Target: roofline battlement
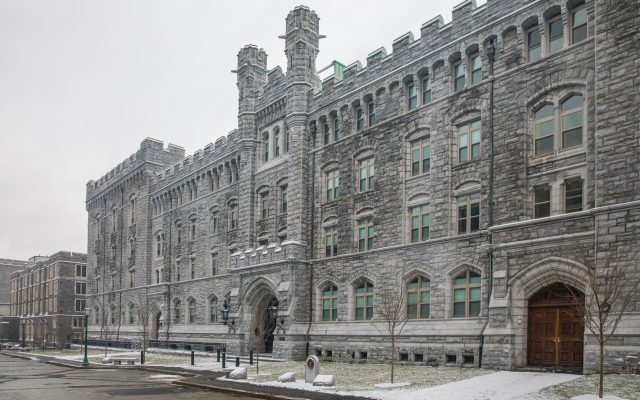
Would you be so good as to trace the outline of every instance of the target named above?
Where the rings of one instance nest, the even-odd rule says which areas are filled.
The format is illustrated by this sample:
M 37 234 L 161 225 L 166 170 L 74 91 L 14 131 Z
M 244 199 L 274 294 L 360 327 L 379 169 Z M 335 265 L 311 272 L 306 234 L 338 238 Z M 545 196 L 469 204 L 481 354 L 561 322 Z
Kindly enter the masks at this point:
M 135 169 L 147 162 L 161 163 L 166 159 L 171 159 L 177 157 L 184 157 L 185 148 L 169 143 L 165 149 L 163 141 L 148 137 L 141 142 L 139 150 L 131 155 L 118 165 L 96 181 L 91 180 L 86 184 L 87 192 L 87 199 L 91 198 L 93 194 L 102 188 L 114 184 L 116 181 Z
M 503 17 L 520 12 L 525 8 L 533 7 L 543 0 L 535 0 L 531 2 L 520 0 L 490 0 L 478 7 L 475 0 L 465 0 L 453 7 L 451 21 L 445 24 L 442 15 L 438 15 L 428 20 L 420 26 L 420 36 L 416 39 L 411 31 L 397 37 L 392 43 L 392 51 L 388 52 L 384 46 L 378 48 L 369 53 L 366 58 L 366 66 L 360 61 L 356 61 L 345 67 L 342 79 L 337 80 L 333 73 L 323 79 L 321 88 L 314 95 L 314 101 L 330 101 L 336 94 L 333 89 L 348 87 L 350 91 L 369 85 L 382 76 L 381 69 L 384 64 L 384 74 L 390 69 L 400 68 L 407 64 L 418 62 L 428 54 L 436 53 L 449 45 L 453 45 L 464 37 L 475 33 Z M 515 6 L 519 7 L 516 11 L 512 11 Z
M 151 181 L 152 185 L 165 185 L 170 182 L 181 179 L 197 170 L 201 167 L 206 165 L 231 153 L 235 150 L 235 146 L 239 137 L 238 130 L 234 129 L 225 136 L 221 136 L 213 143 L 209 143 L 203 148 L 197 150 L 192 154 L 185 157 L 181 161 L 170 166 L 154 176 Z M 152 192 L 156 189 L 152 187 Z

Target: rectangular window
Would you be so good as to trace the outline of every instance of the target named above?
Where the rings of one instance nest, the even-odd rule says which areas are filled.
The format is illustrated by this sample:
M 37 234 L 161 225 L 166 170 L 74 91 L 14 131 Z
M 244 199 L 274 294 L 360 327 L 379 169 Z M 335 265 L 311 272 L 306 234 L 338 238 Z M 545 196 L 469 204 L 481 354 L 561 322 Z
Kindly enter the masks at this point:
M 211 275 L 213 276 L 217 275 L 218 271 L 218 253 L 212 253 L 211 258 Z
M 341 139 L 341 127 L 340 120 L 336 117 L 334 120 L 334 140 L 336 141 L 340 139 Z
M 329 202 L 338 199 L 339 195 L 339 170 L 334 170 L 325 173 L 325 198 L 327 202 Z
M 337 321 L 337 312 L 338 292 L 336 286 L 328 286 L 322 293 L 322 321 Z
M 269 160 L 269 136 L 268 134 L 264 134 L 263 137 L 263 158 L 264 162 L 268 162 Z
M 411 143 L 411 171 L 412 177 L 423 173 L 429 172 L 430 168 L 430 138 L 425 138 L 418 140 Z
M 329 124 L 325 123 L 323 126 L 323 141 L 324 145 L 325 145 L 329 144 L 330 140 L 330 129 Z
M 376 108 L 375 103 L 372 101 L 368 103 L 368 126 L 372 126 L 375 125 L 376 121 Z
M 130 271 L 129 276 L 130 289 L 131 287 L 132 289 L 135 285 L 135 271 Z
M 430 79 L 428 77 L 423 79 L 422 84 L 422 103 L 424 104 L 428 104 L 431 100 L 432 91 Z
M 75 293 L 78 294 L 86 294 L 86 283 L 82 282 L 76 282 L 75 285 Z
M 85 310 L 86 305 L 86 301 L 82 299 L 76 299 L 75 302 L 75 311 L 78 312 L 84 312 Z
M 368 282 L 356 288 L 355 296 L 356 300 L 355 315 L 355 320 L 371 320 L 373 316 L 373 312 L 374 300 L 373 292 L 374 288 Z
M 370 157 L 359 161 L 359 191 L 362 192 L 373 189 L 375 184 L 375 175 L 374 158 Z
M 411 220 L 411 243 L 429 239 L 430 211 L 430 204 L 410 208 Z
M 194 220 L 191 225 L 190 238 L 192 241 L 196 239 L 196 225 Z
M 545 185 L 534 188 L 534 217 L 536 218 L 549 217 L 551 208 L 550 205 L 550 200 L 551 190 L 549 186 Z
M 268 192 L 263 192 L 265 193 L 260 193 L 260 204 L 261 220 L 268 218 L 269 211 L 268 196 Z
M 458 210 L 458 234 L 464 234 L 477 231 L 480 229 L 480 192 L 476 192 L 468 195 L 461 196 L 457 198 Z
M 338 256 L 338 233 L 337 226 L 333 226 L 325 228 L 325 256 L 327 257 Z
M 563 27 L 562 18 L 560 15 L 549 22 L 548 26 L 549 32 L 549 54 L 552 54 L 562 49 L 564 45 Z
M 358 221 L 358 251 L 365 251 L 372 250 L 374 246 L 374 228 L 373 219 L 374 218 L 371 217 Z
M 288 208 L 288 196 L 287 192 L 288 186 L 282 186 L 280 191 L 281 195 L 281 200 L 280 205 L 281 205 L 280 209 L 281 213 L 286 213 Z
M 475 84 L 481 81 L 482 79 L 482 61 L 480 55 L 475 55 L 470 59 L 471 73 L 471 84 Z
M 458 148 L 459 162 L 464 162 L 481 158 L 480 157 L 480 138 L 481 140 L 480 119 L 472 122 L 461 125 L 457 127 L 458 133 Z
M 460 91 L 460 90 L 464 89 L 465 85 L 465 75 L 464 66 L 461 61 L 453 65 L 454 87 L 454 92 Z
M 356 110 L 356 118 L 357 124 L 356 122 L 357 131 L 364 129 L 364 113 L 361 107 L 357 107 Z
M 182 270 L 180 262 L 177 262 L 176 265 L 176 281 L 181 281 L 181 272 L 182 274 L 181 268 Z
M 407 89 L 408 93 L 408 106 L 409 110 L 412 110 L 416 108 L 418 103 L 417 90 L 416 86 L 414 83 L 410 83 L 412 84 L 409 84 Z
M 577 43 L 586 39 L 587 37 L 587 18 L 588 20 L 587 12 L 585 7 L 582 7 L 571 12 L 571 16 L 572 36 L 572 43 Z
M 568 213 L 575 212 L 583 210 L 583 183 L 582 179 L 578 178 L 576 179 L 569 179 L 565 181 L 565 212 Z
M 562 102 L 561 108 L 562 116 L 562 143 L 563 149 L 579 146 L 582 144 L 583 118 L 583 96 L 579 95 L 574 95 Z
M 130 223 L 132 224 L 135 223 L 135 199 L 131 199 L 130 203 L 131 213 Z
M 546 104 L 536 111 L 534 116 L 535 120 L 535 155 L 538 156 L 553 153 L 554 149 L 555 123 L 555 109 L 551 104 Z
M 196 260 L 195 258 L 191 258 L 190 260 L 191 278 L 191 279 L 195 279 L 196 277 Z
M 276 128 L 275 132 L 274 133 L 274 157 L 279 157 L 280 153 L 280 135 L 279 128 Z
M 76 265 L 76 277 L 86 277 L 86 265 Z
M 237 229 L 238 227 L 238 206 L 236 205 L 232 205 L 230 209 L 230 223 L 231 229 Z
M 528 57 L 528 61 L 531 62 L 535 61 L 541 58 L 541 43 L 540 32 L 537 25 L 527 32 L 527 47 L 528 51 L 527 53 Z

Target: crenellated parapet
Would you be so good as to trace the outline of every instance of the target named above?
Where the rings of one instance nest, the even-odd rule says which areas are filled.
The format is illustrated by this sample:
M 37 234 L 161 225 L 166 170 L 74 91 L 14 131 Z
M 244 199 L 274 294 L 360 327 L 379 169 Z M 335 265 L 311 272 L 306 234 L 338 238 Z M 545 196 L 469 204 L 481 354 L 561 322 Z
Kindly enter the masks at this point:
M 218 167 L 218 164 L 224 168 L 225 163 L 228 163 L 228 159 L 237 157 L 238 149 L 238 130 L 233 130 L 225 136 L 218 138 L 215 143 L 211 143 L 189 155 L 156 174 L 151 181 L 151 192 L 158 190 L 163 187 L 179 181 L 192 175 L 196 175 L 204 169 L 211 167 Z
M 126 179 L 131 173 L 146 164 L 151 164 L 155 167 L 169 164 L 176 160 L 184 157 L 184 148 L 169 143 L 165 149 L 163 142 L 152 138 L 146 138 L 141 143 L 139 150 L 130 156 L 102 177 L 95 181 L 92 180 L 87 183 L 87 201 L 111 188 L 122 179 Z

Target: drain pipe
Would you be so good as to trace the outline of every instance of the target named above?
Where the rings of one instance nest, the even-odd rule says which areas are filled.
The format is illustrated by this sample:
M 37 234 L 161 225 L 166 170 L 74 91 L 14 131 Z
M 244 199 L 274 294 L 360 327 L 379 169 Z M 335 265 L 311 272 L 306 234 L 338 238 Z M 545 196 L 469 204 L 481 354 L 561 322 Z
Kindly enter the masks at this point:
M 489 147 L 489 188 L 488 192 L 489 220 L 489 227 L 493 226 L 494 220 L 494 212 L 493 208 L 494 198 L 494 111 L 494 66 L 496 50 L 495 43 L 495 39 L 491 38 L 487 50 L 487 55 L 489 62 L 489 91 L 489 130 L 490 138 Z M 492 251 L 490 247 L 487 258 L 488 270 L 488 298 L 490 302 L 492 294 L 493 258 Z M 482 366 L 482 358 L 485 338 L 483 334 L 489 322 L 488 310 L 487 313 L 487 318 L 480 332 L 480 338 L 479 355 L 478 360 L 480 369 Z M 492 232 L 488 233 L 488 244 L 492 245 Z
M 305 348 L 307 357 L 310 353 L 310 335 L 309 335 L 313 320 L 313 297 L 314 265 L 313 261 L 315 254 L 315 176 L 315 151 L 312 150 L 311 155 L 311 203 L 310 218 L 311 216 L 311 224 L 309 263 L 310 274 L 309 285 L 309 320 L 306 335 L 306 341 Z M 315 149 L 315 129 L 311 133 L 310 141 L 312 145 L 312 149 Z

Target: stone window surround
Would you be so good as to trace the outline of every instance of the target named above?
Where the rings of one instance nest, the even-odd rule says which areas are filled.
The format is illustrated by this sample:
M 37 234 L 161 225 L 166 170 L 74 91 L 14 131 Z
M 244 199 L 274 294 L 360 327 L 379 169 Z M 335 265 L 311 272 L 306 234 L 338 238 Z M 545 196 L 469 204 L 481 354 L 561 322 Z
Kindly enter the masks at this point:
M 171 304 L 171 305 L 173 312 L 171 316 L 172 323 L 176 324 L 180 324 L 182 320 L 182 303 L 180 299 L 178 298 L 174 298 Z
M 371 147 L 365 147 L 361 149 L 356 153 L 354 158 L 355 166 L 355 172 L 354 176 L 356 181 L 354 183 L 356 189 L 355 192 L 356 194 L 368 192 L 374 190 L 376 182 L 375 177 L 375 150 Z M 368 173 L 368 167 L 367 170 L 367 175 L 366 180 L 367 186 L 364 191 L 360 191 L 360 163 L 368 159 L 373 160 L 374 172 L 373 179 L 374 177 L 374 183 L 373 188 L 369 188 L 369 182 L 371 178 Z
M 460 319 L 475 319 L 482 318 L 485 312 L 487 306 L 484 298 L 486 291 L 486 278 L 483 270 L 467 263 L 463 263 L 456 266 L 445 273 L 444 307 L 444 311 L 445 318 Z M 453 317 L 453 309 L 454 281 L 457 275 L 467 270 L 474 272 L 480 275 L 481 280 L 480 287 L 481 291 L 480 310 L 480 314 L 476 317 Z M 432 280 L 432 291 L 435 287 Z
M 479 201 L 480 205 L 480 231 L 482 230 L 483 220 L 483 214 L 482 205 L 483 201 L 482 194 L 482 187 L 480 182 L 474 181 L 470 181 L 463 184 L 453 191 L 451 204 L 453 208 L 452 211 L 451 231 L 453 236 L 457 236 L 474 233 L 476 232 L 471 232 L 460 234 L 458 234 L 458 206 L 457 201 L 458 197 L 472 194 L 473 193 L 480 192 L 480 197 Z M 469 221 L 468 224 L 470 224 L 470 213 L 468 216 Z
M 187 304 L 188 312 L 186 316 L 185 323 L 193 324 L 198 322 L 197 313 L 197 304 L 196 299 L 190 296 L 187 300 Z
M 455 160 L 455 165 L 459 165 L 476 162 L 483 159 L 483 143 L 482 134 L 483 126 L 481 113 L 477 110 L 469 110 L 463 114 L 452 119 L 452 146 L 451 146 L 453 153 L 451 156 L 451 160 Z M 467 130 L 467 160 L 463 161 L 460 161 L 459 150 L 459 133 L 458 128 L 461 126 L 470 125 L 476 121 L 480 121 L 480 155 L 476 158 L 472 158 L 472 143 L 471 130 Z
M 417 175 L 412 175 L 412 145 L 417 142 L 421 141 L 425 139 L 429 139 L 429 145 L 431 145 L 431 131 L 425 128 L 423 128 L 412 132 L 405 136 L 405 144 L 406 172 L 406 179 L 409 179 L 430 174 L 430 168 L 428 172 L 423 172 L 422 163 L 422 149 L 421 147 L 420 162 L 420 171 Z
M 529 190 L 530 206 L 529 218 L 534 219 L 535 189 L 537 187 L 546 185 L 550 187 L 551 191 L 550 206 L 550 216 L 560 215 L 565 213 L 565 189 L 564 191 L 565 181 L 572 179 L 581 179 L 583 183 L 582 208 L 585 210 L 587 205 L 586 189 L 588 185 L 586 170 L 582 164 L 565 169 L 548 173 L 534 178 L 530 180 Z
M 365 275 L 361 275 L 350 282 L 347 286 L 349 289 L 347 295 L 347 320 L 356 322 L 369 323 L 376 320 L 378 315 L 376 311 L 376 298 L 378 286 L 376 280 L 369 276 Z M 374 287 L 373 294 L 374 298 L 373 315 L 371 320 L 364 319 L 362 320 L 356 320 L 355 317 L 356 295 L 356 289 L 363 281 L 367 281 Z M 338 320 L 340 320 L 340 310 L 338 313 Z M 338 287 L 339 293 L 341 293 L 339 285 Z
M 354 236 L 355 241 L 354 245 L 354 249 L 355 253 L 363 252 L 367 252 L 372 250 L 376 248 L 376 223 L 374 215 L 374 209 L 370 207 L 364 207 L 354 213 L 354 219 L 353 223 L 355 235 Z M 373 228 L 373 237 L 372 235 L 373 245 L 371 249 L 367 249 L 368 231 L 365 237 L 365 249 L 361 251 L 359 249 L 359 222 L 367 219 L 371 219 L 371 225 Z
M 333 280 L 329 279 L 324 281 L 320 284 L 315 287 L 315 296 L 316 310 L 319 310 L 315 314 L 315 322 L 320 323 L 330 323 L 328 324 L 339 322 L 341 321 L 343 316 L 341 304 L 343 304 L 344 296 L 344 288 Z M 337 319 L 335 320 L 323 320 L 322 312 L 323 291 L 330 286 L 335 286 L 337 289 Z M 354 287 L 354 293 L 355 291 L 355 285 Z
M 206 315 L 208 316 L 207 321 L 207 323 L 212 324 L 217 323 L 218 321 L 218 296 L 212 293 L 207 297 L 206 306 Z M 216 306 L 215 313 L 216 314 L 212 313 L 212 303 L 214 303 L 214 301 Z
M 335 183 L 333 189 L 333 195 L 334 197 L 330 202 L 327 198 L 327 175 L 336 172 L 339 180 L 340 172 L 340 165 L 337 161 L 333 160 L 324 164 L 320 169 L 321 173 L 320 176 L 321 182 L 319 182 L 319 187 L 321 188 L 322 192 L 321 198 L 323 203 L 329 203 L 338 200 L 339 196 L 339 192 L 337 198 L 335 195 Z M 334 184 L 335 182 L 335 175 L 334 177 Z
M 286 136 L 288 133 L 285 129 L 283 119 L 268 126 L 264 126 L 258 130 L 260 132 L 259 162 L 259 166 L 271 163 L 271 162 L 280 158 L 287 153 L 286 146 L 287 145 Z M 276 144 L 274 139 L 276 131 L 278 131 L 279 151 L 279 155 L 276 157 Z M 265 149 L 268 149 L 268 160 L 265 160 Z
M 535 96 L 534 100 L 529 102 L 527 105 L 529 109 L 529 119 L 530 123 L 528 124 L 530 143 L 531 147 L 529 151 L 532 165 L 549 160 L 551 158 L 556 158 L 562 155 L 570 155 L 586 152 L 587 142 L 588 121 L 586 117 L 587 103 L 587 99 L 584 93 L 586 87 L 582 84 L 568 84 L 558 88 L 550 88 L 540 95 Z M 565 149 L 562 148 L 562 103 L 574 95 L 578 95 L 583 97 L 582 113 L 582 145 L 570 147 Z M 535 112 L 547 104 L 551 105 L 555 108 L 554 121 L 554 150 L 551 154 L 535 155 Z

